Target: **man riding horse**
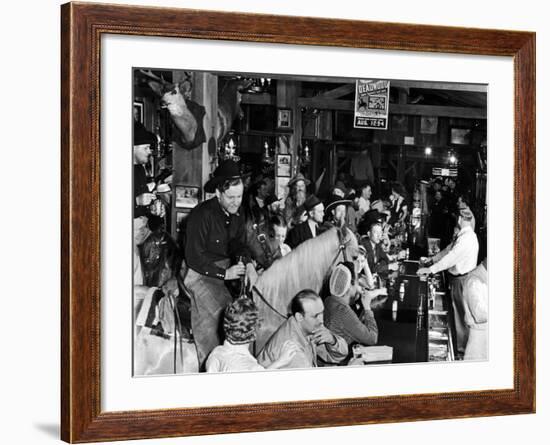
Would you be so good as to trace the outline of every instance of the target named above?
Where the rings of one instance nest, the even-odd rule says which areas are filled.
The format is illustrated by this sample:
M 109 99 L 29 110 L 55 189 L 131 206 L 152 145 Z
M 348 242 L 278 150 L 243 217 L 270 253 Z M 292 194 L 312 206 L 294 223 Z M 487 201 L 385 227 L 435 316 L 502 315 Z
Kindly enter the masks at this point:
M 191 322 L 200 368 L 204 367 L 205 360 L 213 348 L 221 344 L 220 321 L 224 308 L 233 301 L 225 281 L 238 280 L 245 276 L 246 269 L 244 264 L 250 256 L 245 237 L 245 223 L 244 216 L 240 210 L 243 193 L 243 187 L 238 164 L 231 160 L 226 160 L 217 167 L 212 177 L 205 185 L 205 192 L 215 192 L 216 196 L 197 205 L 191 212 L 188 218 L 186 230 L 185 256 L 188 269 L 184 279 L 184 285 L 190 296 L 191 302 Z

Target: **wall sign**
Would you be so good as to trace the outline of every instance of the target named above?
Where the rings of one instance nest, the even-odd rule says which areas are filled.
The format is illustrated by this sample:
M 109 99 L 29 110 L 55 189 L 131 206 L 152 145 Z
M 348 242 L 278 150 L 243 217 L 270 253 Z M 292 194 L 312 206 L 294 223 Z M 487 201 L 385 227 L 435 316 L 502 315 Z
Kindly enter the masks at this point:
M 357 79 L 356 84 L 355 106 L 354 125 L 355 128 L 373 129 L 387 129 L 388 125 L 389 97 L 390 85 L 390 81 L 384 80 L 373 81 L 369 80 Z

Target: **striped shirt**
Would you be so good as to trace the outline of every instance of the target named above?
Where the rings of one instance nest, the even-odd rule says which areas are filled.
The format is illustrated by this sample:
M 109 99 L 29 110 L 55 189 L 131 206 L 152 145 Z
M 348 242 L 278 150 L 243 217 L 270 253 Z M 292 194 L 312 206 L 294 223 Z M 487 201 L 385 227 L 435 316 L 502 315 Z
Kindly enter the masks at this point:
M 372 310 L 365 310 L 360 319 L 346 302 L 340 298 L 331 295 L 325 301 L 324 321 L 326 326 L 329 330 L 345 339 L 348 344 L 357 343 L 364 345 L 373 345 L 377 343 L 378 337 L 378 328 Z

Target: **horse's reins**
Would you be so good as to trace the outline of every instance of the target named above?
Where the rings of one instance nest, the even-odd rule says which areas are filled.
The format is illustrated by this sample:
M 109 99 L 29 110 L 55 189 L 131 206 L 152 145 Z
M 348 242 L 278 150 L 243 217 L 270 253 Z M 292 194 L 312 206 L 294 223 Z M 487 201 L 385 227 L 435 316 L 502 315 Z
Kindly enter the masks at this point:
M 284 315 L 271 305 L 265 298 L 262 294 L 257 288 L 256 286 L 252 286 L 252 289 L 265 304 L 273 311 L 284 319 L 289 319 L 287 318 L 289 317 Z
M 345 240 L 342 233 L 342 228 L 337 230 L 339 241 L 339 246 L 334 258 L 331 263 L 329 270 L 330 271 L 333 267 L 337 260 L 341 253 L 343 255 L 344 261 L 347 261 L 347 255 L 345 250 L 346 246 L 350 241 L 351 239 Z M 273 311 L 284 319 L 288 319 L 288 316 L 284 315 L 271 305 L 257 288 L 256 286 L 252 286 L 252 289 L 265 304 Z

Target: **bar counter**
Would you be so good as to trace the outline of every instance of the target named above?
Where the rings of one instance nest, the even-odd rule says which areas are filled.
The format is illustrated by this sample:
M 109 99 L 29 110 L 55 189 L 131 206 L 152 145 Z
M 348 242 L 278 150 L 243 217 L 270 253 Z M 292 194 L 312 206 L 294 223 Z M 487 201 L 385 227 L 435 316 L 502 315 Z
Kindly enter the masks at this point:
M 388 291 L 388 297 L 383 306 L 374 311 L 379 333 L 378 345 L 387 345 L 393 347 L 393 356 L 392 363 L 401 363 L 424 362 L 435 360 L 454 360 L 452 341 L 453 332 L 451 307 L 448 293 L 444 291 L 445 286 L 443 274 L 439 274 L 434 277 L 419 277 L 416 273 L 420 266 L 419 261 L 407 260 L 399 263 L 399 270 L 390 274 L 385 280 Z M 404 284 L 404 295 L 400 296 L 400 286 Z M 433 283 L 433 290 L 429 287 Z

